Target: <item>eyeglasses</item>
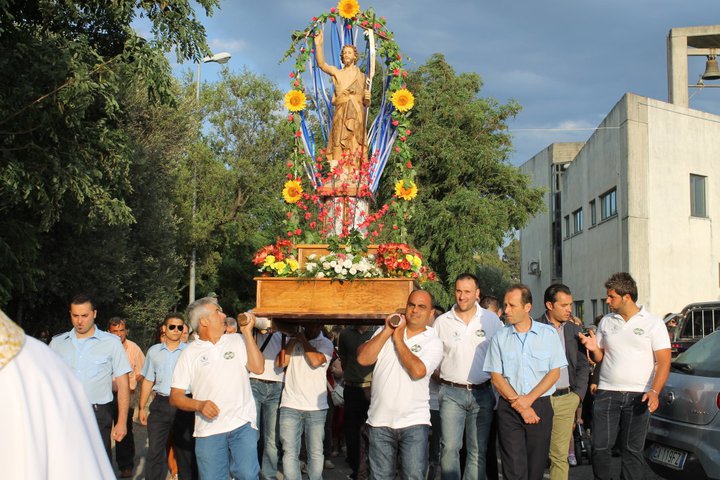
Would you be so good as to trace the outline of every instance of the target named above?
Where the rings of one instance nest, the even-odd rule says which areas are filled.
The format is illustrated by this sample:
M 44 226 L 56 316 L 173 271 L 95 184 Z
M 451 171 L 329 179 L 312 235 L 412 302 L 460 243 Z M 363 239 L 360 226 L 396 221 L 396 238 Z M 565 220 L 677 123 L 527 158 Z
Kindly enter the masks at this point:
M 166 326 L 169 330 L 173 330 L 177 329 L 178 331 L 182 332 L 184 328 L 184 325 L 180 325 L 170 324 Z

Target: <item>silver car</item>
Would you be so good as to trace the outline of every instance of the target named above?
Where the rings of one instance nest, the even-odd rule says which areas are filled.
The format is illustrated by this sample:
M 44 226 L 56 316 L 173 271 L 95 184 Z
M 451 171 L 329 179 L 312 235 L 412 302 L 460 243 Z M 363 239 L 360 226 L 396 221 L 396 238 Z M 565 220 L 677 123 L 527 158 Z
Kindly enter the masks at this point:
M 699 341 L 673 360 L 671 373 L 660 395 L 659 409 L 652 415 L 648 432 L 645 453 L 649 466 L 657 474 L 670 479 L 696 479 L 707 478 L 720 479 L 720 330 Z

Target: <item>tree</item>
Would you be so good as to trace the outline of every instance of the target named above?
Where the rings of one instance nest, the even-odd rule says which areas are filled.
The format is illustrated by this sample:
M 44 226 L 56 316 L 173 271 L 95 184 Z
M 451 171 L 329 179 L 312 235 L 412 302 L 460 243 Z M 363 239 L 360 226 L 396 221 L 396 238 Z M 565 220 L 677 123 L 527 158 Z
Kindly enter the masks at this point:
M 441 54 L 436 54 L 408 77 L 408 87 L 416 96 L 413 118 L 414 130 L 408 140 L 414 153 L 413 162 L 417 169 L 419 190 L 414 217 L 410 223 L 410 232 L 416 246 L 422 250 L 445 284 L 434 287 L 434 291 L 445 304 L 451 299 L 447 293 L 457 275 L 463 272 L 475 272 L 477 265 L 475 254 L 497 251 L 512 230 L 522 227 L 542 206 L 542 190 L 531 187 L 529 178 L 507 162 L 512 143 L 505 123 L 519 112 L 519 105 L 513 101 L 501 106 L 495 99 L 479 97 L 482 82 L 476 73 L 456 74 Z
M 175 47 L 179 59 L 199 59 L 207 50 L 204 31 L 189 0 L 170 2 L 140 2 L 124 0 L 110 2 L 84 1 L 55 2 L 44 0 L 21 2 L 0 0 L 0 112 L 0 213 L 0 306 L 12 301 L 17 320 L 22 324 L 23 314 L 31 308 L 39 315 L 49 315 L 41 309 L 55 304 L 30 301 L 56 294 L 54 301 L 63 303 L 69 293 L 58 288 L 88 280 L 87 272 L 78 267 L 86 262 L 95 266 L 107 259 L 107 271 L 124 264 L 123 252 L 106 258 L 128 238 L 118 233 L 138 221 L 131 202 L 134 146 L 124 126 L 130 117 L 124 102 L 128 89 L 142 85 L 151 103 L 174 101 L 173 82 L 165 52 Z M 107 241 L 100 249 L 90 249 L 69 269 L 61 269 L 72 257 L 55 248 L 78 248 L 74 241 L 91 233 L 93 241 Z M 149 18 L 152 38 L 146 41 L 133 30 L 130 23 L 139 15 Z M 197 4 L 210 14 L 217 0 L 197 0 Z M 48 259 L 56 253 L 61 261 L 55 268 Z M 114 283 L 106 286 L 113 294 L 123 291 Z M 69 277 L 71 271 L 79 277 Z
M 197 199 L 195 216 L 185 216 L 191 222 L 185 226 L 191 232 L 188 248 L 196 247 L 198 256 L 198 290 L 206 294 L 212 291 L 218 293 L 228 311 L 238 311 L 254 304 L 254 284 L 255 268 L 250 261 L 256 249 L 275 240 L 282 228 L 283 204 L 280 194 L 285 164 L 292 147 L 291 125 L 278 109 L 283 95 L 277 86 L 264 77 L 245 70 L 238 74 L 234 74 L 225 69 L 219 82 L 202 86 L 201 115 L 205 122 L 204 135 L 188 159 L 192 164 L 185 173 L 186 185 L 195 178 Z

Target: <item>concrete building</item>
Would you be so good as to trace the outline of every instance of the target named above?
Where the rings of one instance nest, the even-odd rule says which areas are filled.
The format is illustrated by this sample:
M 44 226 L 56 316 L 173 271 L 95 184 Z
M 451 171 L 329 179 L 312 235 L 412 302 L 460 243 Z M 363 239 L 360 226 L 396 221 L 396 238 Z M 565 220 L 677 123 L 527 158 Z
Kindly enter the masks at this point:
M 627 93 L 617 103 L 586 143 L 554 143 L 533 157 L 520 168 L 533 179 L 534 185 L 544 187 L 547 210 L 533 219 L 521 232 L 522 281 L 530 286 L 534 297 L 533 316 L 540 315 L 544 308 L 542 300 L 545 288 L 553 282 L 563 282 L 573 290 L 576 314 L 591 324 L 594 315 L 606 312 L 604 282 L 615 271 L 629 271 L 638 283 L 640 303 L 659 316 L 679 311 L 690 302 L 720 299 L 720 116 L 691 109 L 684 106 Z

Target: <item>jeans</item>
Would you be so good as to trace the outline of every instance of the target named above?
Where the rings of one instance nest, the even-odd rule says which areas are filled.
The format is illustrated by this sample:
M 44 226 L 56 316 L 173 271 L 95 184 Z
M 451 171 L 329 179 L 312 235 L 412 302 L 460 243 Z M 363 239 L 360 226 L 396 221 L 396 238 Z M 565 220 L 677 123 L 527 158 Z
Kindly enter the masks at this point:
M 621 454 L 621 479 L 631 480 L 644 478 L 645 462 L 643 456 L 643 450 L 650 417 L 647 403 L 640 400 L 645 392 L 629 392 L 602 390 L 597 390 L 594 401 L 593 414 L 592 442 L 593 446 L 593 471 L 596 479 L 602 480 L 611 478 L 611 450 L 618 436 L 618 444 Z
M 429 438 L 428 472 L 426 478 L 428 480 L 435 480 L 435 479 L 439 470 L 440 460 L 440 445 L 441 423 L 440 413 L 439 410 L 430 410 L 431 420 L 431 426 Z
M 264 480 L 275 480 L 278 468 L 278 456 L 277 435 L 278 425 L 277 421 L 279 405 L 283 384 L 282 382 L 264 382 L 254 379 L 250 379 L 251 387 L 256 406 L 257 416 L 257 423 L 260 429 L 260 451 L 262 452 L 261 463 L 261 478 Z
M 429 425 L 416 425 L 399 429 L 394 429 L 387 427 L 369 427 L 369 450 L 370 480 L 394 480 L 397 472 L 401 480 L 424 480 L 428 462 L 428 443 Z M 396 463 L 398 456 L 400 461 L 399 472 Z
M 196 438 L 195 449 L 201 479 L 226 479 L 231 477 L 235 480 L 258 480 L 260 471 L 257 455 L 257 432 L 249 422 L 229 432 Z
M 486 470 L 486 453 L 488 439 L 494 412 L 495 398 L 488 382 L 485 386 L 469 390 L 441 384 L 440 395 L 441 441 L 441 479 L 446 480 L 459 480 L 462 476 L 463 480 L 481 480 L 485 478 Z M 463 443 L 463 430 L 465 434 L 465 439 L 467 454 L 464 475 L 461 475 L 459 453 Z
M 305 411 L 282 406 L 279 415 L 280 438 L 283 449 L 283 473 L 286 480 L 301 480 L 301 474 L 299 460 L 301 437 L 304 430 L 307 455 L 307 472 L 309 480 L 322 480 L 322 475 L 324 460 L 323 447 L 325 420 L 327 410 Z

